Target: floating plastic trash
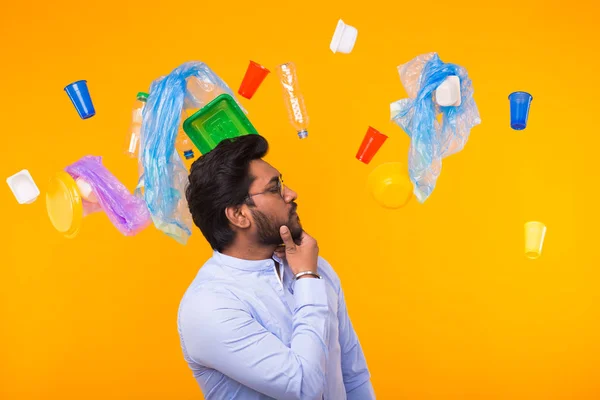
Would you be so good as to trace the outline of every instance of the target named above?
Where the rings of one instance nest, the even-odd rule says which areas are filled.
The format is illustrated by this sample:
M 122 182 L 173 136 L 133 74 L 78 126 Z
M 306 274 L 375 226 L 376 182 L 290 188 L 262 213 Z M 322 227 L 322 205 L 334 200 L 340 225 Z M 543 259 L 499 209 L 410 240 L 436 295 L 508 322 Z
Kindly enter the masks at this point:
M 6 179 L 6 181 L 18 202 L 20 204 L 31 204 L 38 198 L 40 191 L 28 170 L 24 169 Z
M 83 199 L 91 203 L 98 203 L 98 197 L 94 192 L 92 186 L 86 181 L 82 178 L 77 178 L 75 181 L 79 192 L 82 198 Z
M 337 24 L 336 29 L 333 36 L 330 44 L 330 48 L 333 53 L 338 52 L 348 54 L 353 50 L 357 37 L 358 32 L 356 28 L 352 26 L 346 24 L 340 19 Z
M 176 139 L 181 126 L 182 110 L 199 110 L 205 106 L 221 94 L 228 94 L 235 100 L 234 94 L 224 81 L 215 74 L 204 62 L 188 62 L 174 69 L 169 75 L 155 79 L 150 88 L 150 94 L 144 108 L 140 152 L 141 172 L 135 194 L 145 200 L 155 227 L 184 245 L 191 234 L 192 222 L 184 192 L 188 174 L 181 157 L 175 149 Z M 237 105 L 245 112 L 237 100 Z
M 278 74 L 283 91 L 284 102 L 288 112 L 289 121 L 296 131 L 300 140 L 308 137 L 308 131 L 309 117 L 306 108 L 303 95 L 300 89 L 297 76 L 296 67 L 293 62 L 288 62 L 277 67 Z
M 527 125 L 530 106 L 533 98 L 529 93 L 523 92 L 515 92 L 509 95 L 511 118 L 511 128 L 515 130 L 524 130 Z
M 409 174 L 414 186 L 414 193 L 421 204 L 430 196 L 433 191 L 442 166 L 442 159 L 462 150 L 468 140 L 471 128 L 481 123 L 479 113 L 473 97 L 473 87 L 466 70 L 460 66 L 442 62 L 436 53 L 428 53 L 417 57 L 409 62 L 398 67 L 400 78 L 409 97 L 392 103 L 390 107 L 392 120 L 398 124 L 407 134 L 411 141 L 409 152 Z M 456 76 L 460 81 L 460 105 L 444 107 L 436 104 L 433 98 L 435 90 L 450 76 Z M 436 119 L 441 112 L 441 125 Z
M 48 216 L 52 224 L 57 231 L 63 234 L 68 238 L 72 238 L 76 236 L 80 230 L 83 218 L 83 203 L 75 181 L 67 172 L 60 171 L 49 180 L 46 193 L 46 204 Z
M 81 229 L 83 217 L 97 211 L 103 210 L 115 227 L 123 234 L 127 236 L 132 236 L 138 233 L 150 224 L 150 215 L 143 200 L 132 195 L 123 184 L 102 165 L 101 157 L 86 156 L 65 168 L 65 171 L 60 171 L 50 178 L 46 195 L 47 212 L 51 222 L 55 228 L 69 238 L 75 237 Z
M 435 100 L 438 105 L 446 107 L 451 106 L 455 107 L 461 105 L 460 80 L 458 76 L 453 75 L 447 77 L 438 87 L 435 92 Z
M 525 231 L 525 256 L 530 259 L 536 259 L 540 257 L 542 252 L 542 249 L 546 233 L 546 226 L 541 222 L 535 221 L 531 221 L 524 224 Z
M 222 94 L 215 99 L 210 103 L 185 120 L 183 124 L 183 129 L 187 135 L 202 154 L 206 154 L 217 146 L 223 139 L 236 137 L 251 134 L 257 134 L 256 130 L 231 96 L 227 94 Z
M 148 94 L 144 92 L 137 92 L 136 99 L 133 109 L 132 116 L 132 122 L 127 137 L 125 148 L 125 153 L 132 158 L 137 158 L 139 154 L 139 145 L 141 137 L 141 132 L 143 111 L 148 97 Z
M 251 99 L 261 84 L 270 72 L 267 68 L 251 60 L 246 71 L 245 75 L 238 91 L 240 95 L 248 99 Z
M 95 115 L 95 109 L 92 101 L 90 95 L 87 85 L 87 81 L 82 80 L 71 83 L 64 88 L 77 111 L 81 119 L 87 119 Z
M 378 131 L 374 127 L 369 127 L 365 135 L 358 151 L 356 155 L 356 158 L 366 164 L 369 164 L 372 159 L 379 150 L 388 137 Z
M 373 170 L 369 176 L 368 181 L 368 186 L 373 197 L 382 207 L 393 209 L 401 208 L 407 204 L 412 197 L 412 184 L 408 176 L 405 164 L 398 162 L 392 162 L 379 165 Z

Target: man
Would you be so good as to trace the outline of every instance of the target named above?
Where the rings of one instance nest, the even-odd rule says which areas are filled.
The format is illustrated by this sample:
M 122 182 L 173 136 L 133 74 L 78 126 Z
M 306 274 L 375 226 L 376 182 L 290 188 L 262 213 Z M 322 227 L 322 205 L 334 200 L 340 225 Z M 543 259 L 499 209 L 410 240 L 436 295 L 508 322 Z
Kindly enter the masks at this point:
M 213 255 L 200 270 L 181 301 L 178 318 L 178 328 L 184 356 L 201 388 L 206 400 L 239 399 L 248 400 L 269 399 L 286 400 L 290 399 L 363 400 L 375 399 L 365 358 L 356 334 L 349 319 L 339 279 L 329 264 L 318 256 L 317 242 L 303 230 L 296 212 L 296 193 L 284 185 L 280 172 L 262 160 L 268 150 L 268 142 L 260 135 L 249 135 L 223 141 L 214 149 L 197 160 L 191 168 L 186 196 L 193 219 L 213 249 Z M 285 251 L 276 251 L 282 242 L 285 246 Z

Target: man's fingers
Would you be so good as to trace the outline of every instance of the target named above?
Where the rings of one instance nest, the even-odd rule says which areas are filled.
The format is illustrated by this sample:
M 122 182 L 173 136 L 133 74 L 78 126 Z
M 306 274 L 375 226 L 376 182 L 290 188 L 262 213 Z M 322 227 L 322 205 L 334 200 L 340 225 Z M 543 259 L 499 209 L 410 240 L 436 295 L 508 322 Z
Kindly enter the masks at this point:
M 282 239 L 285 246 L 287 252 L 295 250 L 295 244 L 293 240 L 292 239 L 291 234 L 287 226 L 284 225 L 280 227 L 280 235 Z

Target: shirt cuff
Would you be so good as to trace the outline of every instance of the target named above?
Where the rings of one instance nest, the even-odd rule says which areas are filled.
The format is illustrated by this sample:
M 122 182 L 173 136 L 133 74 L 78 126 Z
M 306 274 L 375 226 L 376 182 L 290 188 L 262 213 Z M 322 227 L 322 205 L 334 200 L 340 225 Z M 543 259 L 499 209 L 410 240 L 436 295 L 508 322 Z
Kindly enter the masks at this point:
M 296 310 L 306 305 L 321 305 L 326 306 L 328 305 L 327 298 L 326 283 L 324 279 L 310 278 L 302 278 L 294 281 L 294 296 L 296 303 Z

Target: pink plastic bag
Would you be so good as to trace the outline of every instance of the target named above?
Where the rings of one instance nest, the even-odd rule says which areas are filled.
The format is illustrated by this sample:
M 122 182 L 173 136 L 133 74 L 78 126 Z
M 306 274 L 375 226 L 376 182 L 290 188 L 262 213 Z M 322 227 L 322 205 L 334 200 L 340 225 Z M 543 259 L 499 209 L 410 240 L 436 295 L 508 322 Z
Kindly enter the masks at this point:
M 151 221 L 149 212 L 143 199 L 133 196 L 122 183 L 103 166 L 101 157 L 93 156 L 86 156 L 64 169 L 76 180 L 80 178 L 89 184 L 98 200 L 98 204 L 83 200 L 84 214 L 86 215 L 102 209 L 116 228 L 123 234 L 127 236 L 135 235 L 148 226 Z

